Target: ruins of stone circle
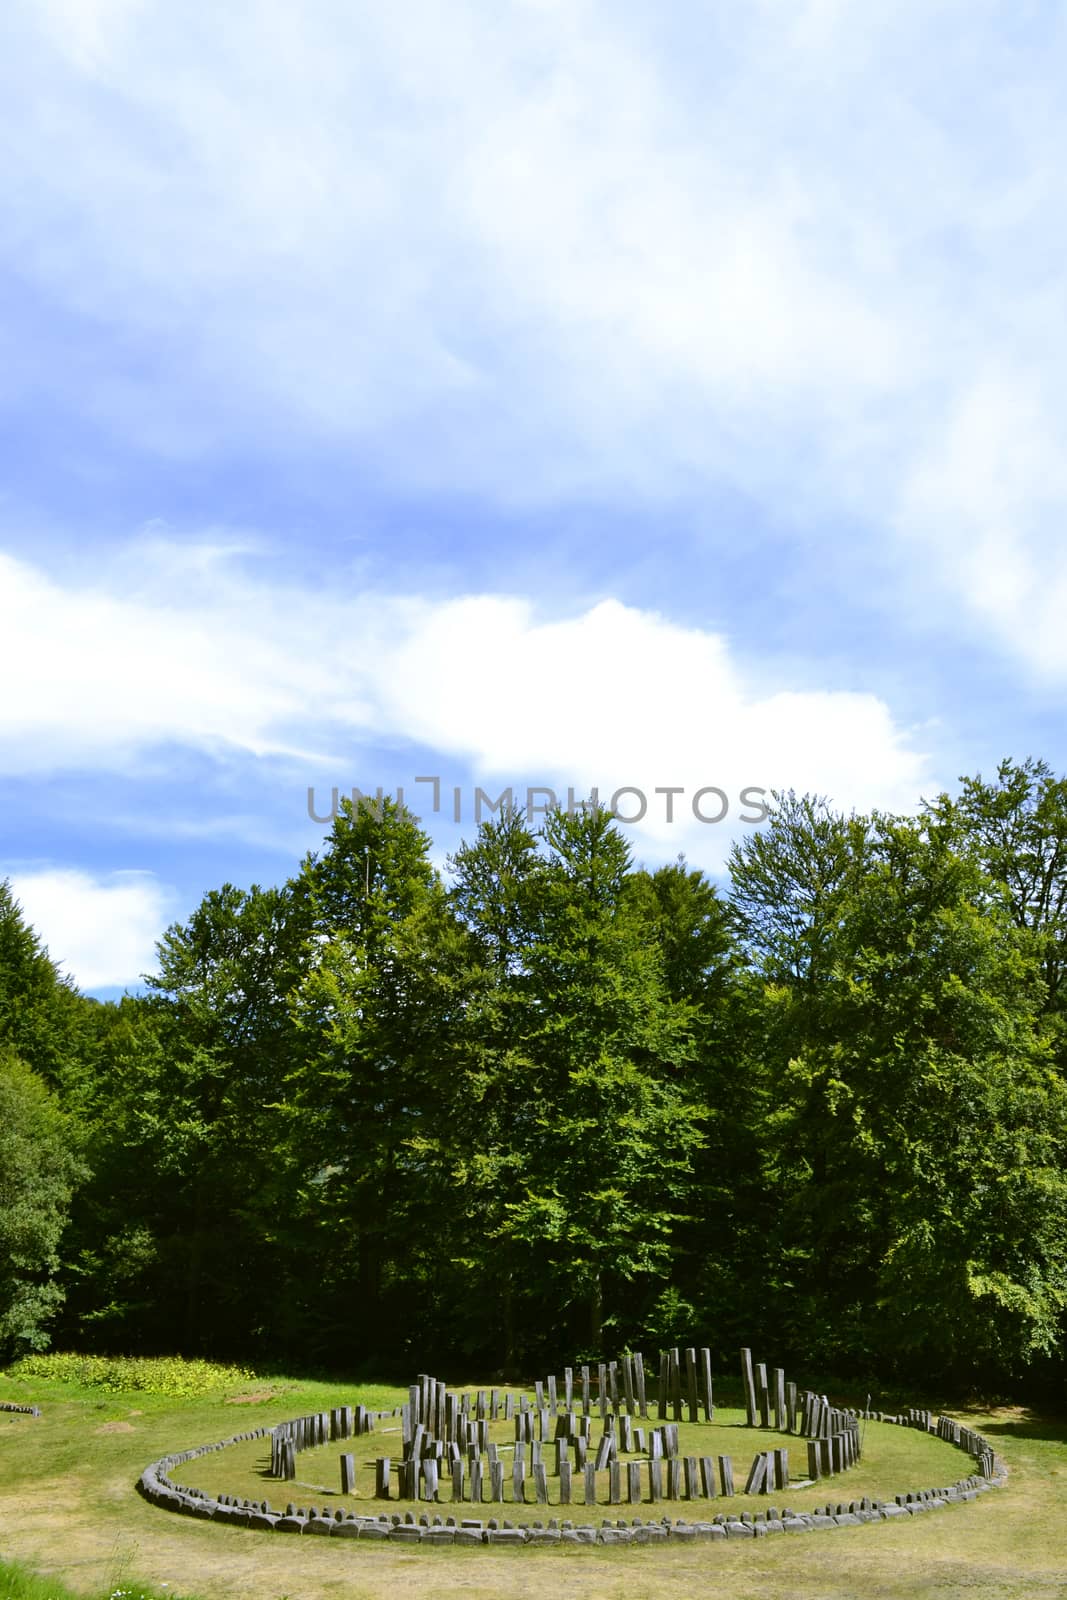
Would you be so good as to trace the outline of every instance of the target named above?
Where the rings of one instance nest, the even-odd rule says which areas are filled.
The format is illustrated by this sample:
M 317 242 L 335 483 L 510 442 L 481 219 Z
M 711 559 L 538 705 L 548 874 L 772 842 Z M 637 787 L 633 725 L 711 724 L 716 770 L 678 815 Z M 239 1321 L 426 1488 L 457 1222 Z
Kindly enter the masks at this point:
M 420 1375 L 403 1406 L 384 1412 L 344 1405 L 152 1462 L 138 1482 L 142 1493 L 160 1507 L 231 1524 L 275 1531 L 449 1543 L 647 1543 L 669 1538 L 746 1538 L 879 1521 L 926 1512 L 975 1497 L 1005 1480 L 1005 1468 L 986 1439 L 952 1419 L 915 1407 L 895 1415 L 833 1407 L 826 1397 L 787 1381 L 784 1370 L 753 1362 L 750 1349 L 740 1351 L 747 1426 L 795 1436 L 805 1450 L 804 1475 L 792 1477 L 788 1447 L 757 1451 L 745 1477 L 744 1494 L 768 1495 L 838 1477 L 860 1460 L 865 1421 L 889 1422 L 933 1433 L 972 1456 L 976 1470 L 948 1485 L 899 1493 L 892 1502 L 865 1497 L 804 1513 L 772 1507 L 758 1514 L 718 1512 L 712 1519 L 615 1522 L 576 1526 L 564 1514 L 571 1505 L 614 1507 L 731 1499 L 736 1491 L 732 1457 L 680 1454 L 678 1423 L 714 1419 L 710 1349 L 662 1351 L 655 1402 L 648 1396 L 643 1356 L 627 1353 L 615 1362 L 582 1366 L 534 1383 L 532 1395 L 494 1388 L 458 1394 L 430 1375 Z M 283 1512 L 266 1502 L 211 1495 L 175 1483 L 170 1474 L 183 1463 L 242 1441 L 270 1438 L 270 1477 L 292 1483 L 299 1452 L 375 1432 L 384 1421 L 399 1438 L 400 1452 L 376 1457 L 373 1498 L 440 1505 L 444 1489 L 455 1506 L 555 1505 L 565 1516 L 518 1527 L 498 1517 L 376 1512 L 372 1515 L 288 1504 Z M 341 1452 L 339 1493 L 356 1493 L 355 1456 Z M 514 1441 L 506 1446 L 489 1439 L 489 1427 L 501 1421 L 514 1423 Z M 594 1413 L 598 1412 L 602 1432 L 594 1438 Z

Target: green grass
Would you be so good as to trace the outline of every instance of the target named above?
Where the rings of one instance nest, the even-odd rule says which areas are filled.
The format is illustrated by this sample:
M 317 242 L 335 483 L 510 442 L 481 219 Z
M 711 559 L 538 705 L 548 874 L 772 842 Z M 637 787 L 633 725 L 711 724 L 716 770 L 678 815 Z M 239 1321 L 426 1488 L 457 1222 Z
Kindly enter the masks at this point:
M 873 1497 L 892 1498 L 896 1493 L 948 1484 L 971 1471 L 970 1460 L 954 1447 L 934 1437 L 890 1424 L 867 1423 L 864 1459 L 844 1473 L 803 1488 L 792 1488 L 765 1496 L 742 1493 L 754 1454 L 781 1446 L 789 1450 L 791 1477 L 806 1480 L 805 1442 L 794 1435 L 747 1428 L 742 1410 L 718 1409 L 714 1423 L 679 1424 L 680 1455 L 731 1456 L 736 1492 L 732 1499 L 657 1501 L 656 1516 L 706 1518 L 726 1510 L 756 1512 L 776 1503 L 804 1510 L 833 1501 Z M 384 1419 L 375 1433 L 298 1453 L 296 1481 L 287 1483 L 269 1478 L 270 1453 L 267 1439 L 248 1441 L 180 1465 L 173 1473 L 178 1482 L 215 1494 L 226 1492 L 242 1498 L 266 1499 L 277 1509 L 291 1503 L 364 1512 L 427 1511 L 426 1504 L 397 1499 L 395 1464 L 401 1453 L 399 1419 Z M 608 1515 L 646 1514 L 651 1507 L 646 1470 L 642 1469 L 642 1506 L 608 1507 L 609 1472 L 597 1473 L 598 1505 L 586 1508 L 580 1474 L 574 1474 L 573 1502 L 560 1513 L 557 1478 L 553 1476 L 554 1446 L 545 1445 L 550 1511 L 580 1522 Z M 512 1502 L 510 1451 L 514 1443 L 514 1424 L 502 1422 L 490 1426 L 490 1438 L 498 1442 L 505 1463 L 505 1502 L 474 1508 L 466 1501 L 460 1515 L 504 1516 L 519 1525 L 545 1517 L 545 1507 L 536 1504 L 528 1465 L 525 1502 Z M 394 1462 L 394 1498 L 388 1502 L 374 1500 L 374 1461 L 385 1454 Z M 340 1453 L 349 1452 L 355 1459 L 357 1495 L 344 1497 L 340 1491 Z M 450 1479 L 445 1478 L 435 1511 L 453 1512 Z M 594 1422 L 593 1448 L 601 1428 Z M 622 1489 L 626 1495 L 626 1473 L 622 1473 Z M 621 1460 L 641 1460 L 636 1454 Z
M 0 1600 L 84 1600 L 56 1578 L 40 1576 L 22 1564 L 0 1561 Z M 117 1580 L 114 1587 L 100 1589 L 92 1596 L 92 1600 L 182 1600 L 168 1589 L 160 1590 L 149 1589 L 140 1584 Z
M 25 1373 L 0 1379 L 0 1399 L 41 1405 L 41 1418 L 0 1413 L 0 1558 L 20 1567 L 0 1566 L 0 1600 L 103 1600 L 123 1590 L 157 1599 L 194 1595 L 209 1600 L 412 1600 L 432 1590 L 436 1600 L 528 1600 L 547 1593 L 566 1600 L 683 1600 L 692 1594 L 719 1600 L 792 1600 L 800 1593 L 821 1600 L 1064 1600 L 1067 1589 L 1067 1426 L 1054 1417 L 1010 1409 L 963 1418 L 990 1436 L 1010 1467 L 1009 1486 L 968 1504 L 913 1521 L 762 1541 L 758 1546 L 699 1546 L 656 1549 L 430 1550 L 295 1538 L 224 1527 L 159 1511 L 135 1493 L 136 1478 L 151 1459 L 346 1402 L 382 1409 L 407 1397 L 402 1389 L 279 1378 L 244 1380 L 220 1391 L 176 1399 L 146 1390 L 106 1392 L 72 1376 L 54 1380 Z M 819 1489 L 769 1497 L 796 1505 L 943 1483 L 968 1471 L 968 1457 L 914 1430 L 869 1424 L 864 1462 Z M 264 1479 L 262 1443 L 211 1454 L 177 1469 L 181 1480 L 222 1489 L 280 1503 L 301 1498 L 294 1488 Z M 727 1410 L 713 1426 L 682 1424 L 683 1451 L 732 1455 L 741 1480 L 754 1448 L 771 1442 L 771 1435 L 747 1432 Z M 298 1456 L 299 1477 L 328 1492 L 306 1494 L 306 1503 L 339 1505 L 338 1445 Z M 648 1508 L 574 1506 L 573 1521 L 650 1514 Z M 544 1517 L 544 1508 L 484 1506 L 482 1516 Z M 382 1434 L 351 1442 L 365 1460 L 381 1451 Z M 694 1514 L 684 1505 L 657 1507 L 656 1514 Z M 356 1505 L 367 1510 L 365 1466 Z M 701 1504 L 703 1515 L 723 1508 L 722 1500 Z

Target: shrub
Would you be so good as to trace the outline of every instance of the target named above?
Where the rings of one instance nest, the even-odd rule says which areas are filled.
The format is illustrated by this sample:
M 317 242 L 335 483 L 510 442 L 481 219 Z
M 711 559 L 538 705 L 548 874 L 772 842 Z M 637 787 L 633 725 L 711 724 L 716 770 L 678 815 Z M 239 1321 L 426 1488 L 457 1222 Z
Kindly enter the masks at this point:
M 253 1380 L 256 1375 L 250 1368 L 176 1356 L 155 1358 L 103 1356 L 51 1353 L 26 1355 L 7 1369 L 7 1376 L 14 1378 L 40 1378 L 66 1382 L 111 1393 L 140 1392 L 171 1398 L 185 1398 L 202 1396 Z

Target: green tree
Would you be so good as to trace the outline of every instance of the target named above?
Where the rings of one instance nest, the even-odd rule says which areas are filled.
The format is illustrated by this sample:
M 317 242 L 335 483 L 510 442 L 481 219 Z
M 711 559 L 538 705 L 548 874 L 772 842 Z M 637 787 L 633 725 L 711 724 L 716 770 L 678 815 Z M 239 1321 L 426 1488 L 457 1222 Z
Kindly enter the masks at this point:
M 961 790 L 956 798 L 944 793 L 927 808 L 933 824 L 942 826 L 955 849 L 970 856 L 1006 891 L 1011 915 L 1017 926 L 1032 932 L 1039 942 L 1049 1011 L 1058 1012 L 1064 1009 L 1063 982 L 1067 956 L 1067 780 L 1055 777 L 1048 763 L 1030 758 L 1018 764 L 1006 758 L 999 764 L 995 782 L 986 782 L 980 776 L 960 778 Z
M 98 1057 L 91 1098 L 83 1109 L 95 1178 L 78 1200 L 71 1237 L 73 1279 L 68 1315 L 89 1339 L 153 1349 L 177 1342 L 183 1349 L 225 1352 L 284 1343 L 294 1307 L 292 1264 L 302 1242 L 291 1238 L 291 1193 L 297 1183 L 286 1147 L 284 1122 L 276 1108 L 292 1058 L 294 1033 L 287 996 L 299 978 L 305 943 L 305 907 L 289 888 L 243 890 L 229 884 L 207 894 L 186 923 L 170 926 L 158 945 L 159 971 L 146 979 L 150 995 L 99 1010 Z
M 313 917 L 309 966 L 292 1003 L 301 1045 L 289 1082 L 292 1135 L 305 1172 L 304 1204 L 332 1240 L 333 1317 L 360 1318 L 363 1351 L 399 1350 L 434 1314 L 447 1295 L 457 1211 L 452 1146 L 465 1077 L 463 1019 L 473 954 L 470 937 L 452 913 L 443 884 L 428 859 L 429 840 L 410 815 L 386 799 L 380 807 L 346 805 L 336 818 L 324 851 L 305 862 L 302 890 Z
M 94 1003 L 81 996 L 71 980 L 60 973 L 34 929 L 28 924 L 7 880 L 0 881 L 0 1044 L 7 1044 L 69 1102 L 84 1086 L 86 1059 L 91 1056 Z
M 44 1348 L 48 1342 L 47 1327 L 62 1301 L 62 1289 L 55 1276 L 59 1263 L 59 1247 L 74 1190 L 86 1173 L 76 1151 L 72 1130 L 53 1092 L 9 1047 L 0 1047 L 0 1356 L 7 1358 L 21 1350 Z
M 637 1287 L 669 1279 L 672 1230 L 691 1196 L 691 1160 L 703 1137 L 704 1108 L 679 1070 L 692 1053 L 689 1008 L 668 996 L 660 950 L 625 891 L 631 865 L 628 848 L 606 811 L 551 812 L 541 832 L 548 860 L 532 880 L 531 935 L 517 980 L 524 1001 L 521 1058 L 507 1063 L 521 1068 L 520 1097 L 511 1095 L 505 1140 L 486 1157 L 494 1181 L 505 1195 L 495 1233 L 525 1254 L 526 1280 L 539 1300 L 581 1313 L 583 1342 L 591 1353 L 602 1349 L 604 1328 L 624 1317 L 622 1298 Z
M 750 846 L 736 852 L 732 870 L 742 885 L 751 868 L 764 880 L 780 849 L 783 867 L 810 858 L 814 881 L 797 885 L 798 899 L 824 908 L 826 840 L 835 841 L 834 892 L 826 916 L 802 933 L 818 963 L 778 964 L 763 989 L 764 1180 L 780 1201 L 767 1270 L 785 1323 L 811 1359 L 891 1363 L 921 1356 L 929 1370 L 1008 1370 L 1051 1346 L 1064 1294 L 1067 1197 L 1061 1171 L 1065 1105 L 1042 1046 L 1039 1019 L 1044 991 L 1030 939 L 1014 925 L 993 881 L 951 849 L 943 833 L 897 818 L 833 819 L 794 808 L 773 820 L 755 861 Z M 796 907 L 783 905 L 783 940 L 796 938 Z

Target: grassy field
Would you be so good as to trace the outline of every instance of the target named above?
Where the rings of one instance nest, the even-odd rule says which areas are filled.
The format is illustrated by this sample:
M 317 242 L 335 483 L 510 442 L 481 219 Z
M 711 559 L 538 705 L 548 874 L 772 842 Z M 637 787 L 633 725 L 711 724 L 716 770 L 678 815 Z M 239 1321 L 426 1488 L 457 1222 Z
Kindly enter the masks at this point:
M 401 1401 L 401 1390 L 297 1381 L 231 1385 L 229 1392 L 179 1399 L 140 1392 L 105 1393 L 72 1382 L 0 1380 L 0 1398 L 41 1405 L 41 1418 L 0 1413 L 0 1559 L 21 1564 L 23 1573 L 0 1570 L 0 1600 L 66 1600 L 66 1594 L 215 1600 L 324 1600 L 328 1597 L 401 1597 L 433 1591 L 435 1597 L 582 1596 L 584 1600 L 687 1600 L 690 1595 L 766 1600 L 802 1595 L 818 1600 L 960 1595 L 972 1600 L 1067 1598 L 1067 1426 L 1010 1408 L 964 1418 L 988 1434 L 1012 1471 L 1008 1488 L 926 1518 L 738 1545 L 619 1549 L 398 1549 L 385 1545 L 303 1539 L 220 1527 L 159 1511 L 137 1496 L 133 1485 L 146 1462 L 165 1454 L 333 1405 L 358 1402 L 378 1408 Z M 863 1462 L 823 1489 L 773 1496 L 800 1508 L 831 1497 L 849 1499 L 949 1481 L 967 1471 L 967 1458 L 941 1442 L 908 1430 L 869 1424 Z M 365 1498 L 341 1501 L 335 1446 L 299 1456 L 297 1486 L 265 1480 L 262 1441 L 190 1462 L 176 1474 L 183 1481 L 272 1501 L 369 1508 Z M 702 1453 L 731 1454 L 742 1482 L 754 1438 L 729 1410 L 689 1436 Z M 515 1521 L 546 1515 L 543 1507 L 484 1508 Z M 609 1509 L 574 1506 L 574 1521 L 599 1520 Z M 359 1443 L 363 1457 L 378 1453 L 385 1441 L 374 1436 Z M 651 1516 L 652 1509 L 623 1506 L 612 1514 Z M 687 1512 L 664 1504 L 654 1515 Z

